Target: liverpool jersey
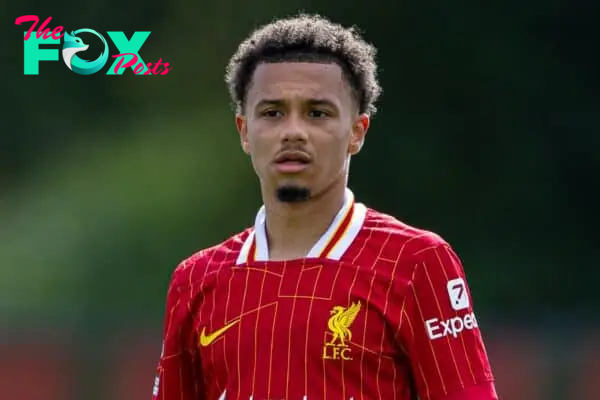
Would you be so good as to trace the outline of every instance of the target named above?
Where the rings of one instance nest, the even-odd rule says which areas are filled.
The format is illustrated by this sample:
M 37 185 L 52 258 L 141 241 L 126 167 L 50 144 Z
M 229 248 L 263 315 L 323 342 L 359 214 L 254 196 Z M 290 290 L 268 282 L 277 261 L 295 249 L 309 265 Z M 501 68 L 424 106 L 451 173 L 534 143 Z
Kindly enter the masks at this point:
M 496 400 L 492 374 L 461 261 L 449 245 L 436 234 L 414 228 L 356 202 L 348 189 L 345 203 L 326 232 L 304 258 L 287 261 L 269 261 L 264 206 L 258 213 L 254 226 L 217 246 L 200 251 L 181 263 L 175 271 L 168 289 L 163 348 L 154 389 L 153 400 L 206 400 L 229 399 L 256 400 L 365 400 L 370 399 L 405 400 L 418 398 L 424 400 Z

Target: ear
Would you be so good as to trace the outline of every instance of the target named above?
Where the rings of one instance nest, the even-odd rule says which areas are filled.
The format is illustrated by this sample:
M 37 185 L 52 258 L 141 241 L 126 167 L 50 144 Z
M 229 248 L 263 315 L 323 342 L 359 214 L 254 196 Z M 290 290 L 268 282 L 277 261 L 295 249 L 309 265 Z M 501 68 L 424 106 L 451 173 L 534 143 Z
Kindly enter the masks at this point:
M 366 114 L 361 114 L 358 118 L 353 125 L 352 130 L 348 151 L 350 155 L 354 155 L 358 153 L 361 149 L 364 143 L 364 140 L 370 124 L 370 117 Z
M 241 144 L 243 150 L 245 154 L 250 154 L 250 149 L 248 140 L 247 129 L 247 120 L 244 115 L 237 113 L 235 119 L 236 127 L 240 136 Z

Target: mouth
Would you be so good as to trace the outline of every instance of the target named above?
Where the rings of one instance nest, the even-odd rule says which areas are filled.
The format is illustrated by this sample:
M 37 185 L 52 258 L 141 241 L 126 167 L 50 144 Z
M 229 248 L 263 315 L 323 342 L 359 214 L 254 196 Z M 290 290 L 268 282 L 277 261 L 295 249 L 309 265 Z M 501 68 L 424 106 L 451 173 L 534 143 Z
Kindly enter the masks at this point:
M 277 156 L 274 161 L 276 167 L 280 172 L 289 173 L 296 173 L 301 171 L 307 168 L 311 161 L 311 157 L 307 153 L 299 151 L 284 151 Z

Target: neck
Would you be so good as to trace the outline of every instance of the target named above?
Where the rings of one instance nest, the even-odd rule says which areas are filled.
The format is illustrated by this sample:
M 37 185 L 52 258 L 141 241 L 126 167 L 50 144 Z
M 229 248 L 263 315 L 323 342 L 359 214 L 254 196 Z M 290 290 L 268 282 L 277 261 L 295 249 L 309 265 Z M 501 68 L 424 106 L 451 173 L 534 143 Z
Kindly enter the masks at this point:
M 281 260 L 286 260 L 305 257 L 318 240 L 328 229 L 336 215 L 344 204 L 346 184 L 345 180 L 341 180 L 328 189 L 304 202 L 296 203 L 284 203 L 278 200 L 273 193 L 263 193 L 265 203 L 266 223 L 266 229 L 270 259 L 274 261 Z

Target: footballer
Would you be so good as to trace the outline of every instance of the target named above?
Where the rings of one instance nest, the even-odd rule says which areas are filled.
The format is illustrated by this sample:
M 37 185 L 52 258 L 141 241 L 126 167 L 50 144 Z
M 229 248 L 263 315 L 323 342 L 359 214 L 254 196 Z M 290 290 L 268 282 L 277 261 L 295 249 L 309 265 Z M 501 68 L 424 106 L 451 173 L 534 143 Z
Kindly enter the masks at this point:
M 243 150 L 249 157 L 259 180 L 263 203 L 256 215 L 254 225 L 213 247 L 199 251 L 183 261 L 173 272 L 167 295 L 163 345 L 153 391 L 153 400 L 344 400 L 375 399 L 398 400 L 497 400 L 494 380 L 461 261 L 451 247 L 441 236 L 409 225 L 360 203 L 348 186 L 350 159 L 362 149 L 381 89 L 377 79 L 376 50 L 353 29 L 343 27 L 319 16 L 303 14 L 265 24 L 242 42 L 227 67 L 226 79 L 236 110 L 235 121 Z

